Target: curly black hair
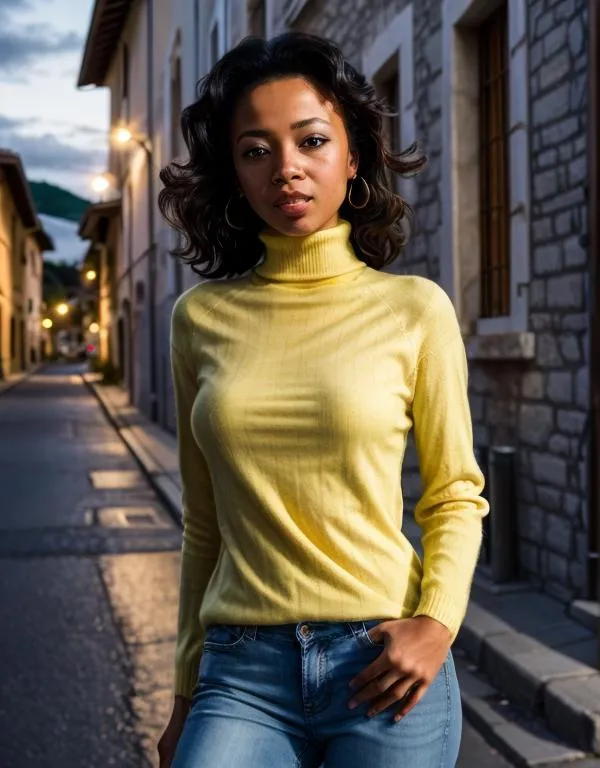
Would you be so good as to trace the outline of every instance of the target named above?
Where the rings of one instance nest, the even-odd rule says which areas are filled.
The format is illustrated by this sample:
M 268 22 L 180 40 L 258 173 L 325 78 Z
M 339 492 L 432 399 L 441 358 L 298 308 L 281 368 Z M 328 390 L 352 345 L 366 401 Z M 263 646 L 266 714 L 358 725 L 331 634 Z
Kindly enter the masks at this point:
M 369 185 L 371 194 L 367 206 L 356 210 L 345 200 L 338 214 L 352 224 L 352 244 L 359 259 L 378 270 L 397 258 L 408 238 L 403 221 L 412 211 L 406 202 L 389 188 L 386 168 L 406 177 L 422 171 L 427 161 L 417 143 L 396 154 L 385 145 L 382 128 L 384 116 L 392 114 L 387 104 L 378 97 L 372 84 L 346 61 L 340 49 L 330 41 L 312 34 L 289 32 L 268 40 L 249 36 L 223 56 L 197 86 L 197 100 L 182 111 L 181 126 L 189 157 L 185 162 L 173 161 L 160 171 L 163 187 L 157 200 L 162 215 L 183 237 L 180 247 L 173 250 L 173 255 L 181 257 L 201 276 L 213 278 L 239 276 L 258 264 L 264 253 L 264 246 L 258 235 L 266 224 L 248 205 L 236 206 L 235 223 L 244 229 L 234 230 L 225 221 L 225 206 L 238 189 L 229 139 L 231 118 L 241 97 L 256 86 L 285 77 L 303 77 L 333 102 L 344 120 L 351 150 L 359 157 L 359 173 Z

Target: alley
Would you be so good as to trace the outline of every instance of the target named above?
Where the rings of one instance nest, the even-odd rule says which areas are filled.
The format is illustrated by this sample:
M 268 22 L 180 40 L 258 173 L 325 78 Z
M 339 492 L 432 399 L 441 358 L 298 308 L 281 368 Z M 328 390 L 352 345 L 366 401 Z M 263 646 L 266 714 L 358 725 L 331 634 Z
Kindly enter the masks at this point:
M 155 742 L 170 706 L 171 663 L 176 604 L 179 533 L 81 377 L 82 369 L 75 366 L 53 366 L 0 395 L 0 624 L 2 632 L 0 662 L 0 765 L 4 768 L 95 768 L 140 768 L 154 761 Z M 508 768 L 508 764 L 465 722 L 460 767 Z

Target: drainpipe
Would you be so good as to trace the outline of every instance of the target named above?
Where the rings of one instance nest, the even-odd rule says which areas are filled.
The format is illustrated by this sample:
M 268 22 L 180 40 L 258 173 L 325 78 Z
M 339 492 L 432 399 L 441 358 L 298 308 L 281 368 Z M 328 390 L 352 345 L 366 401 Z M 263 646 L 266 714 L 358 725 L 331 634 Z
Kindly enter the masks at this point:
M 146 154 L 147 158 L 148 228 L 148 279 L 149 323 L 150 399 L 150 417 L 152 422 L 158 422 L 157 361 L 156 277 L 157 271 L 157 252 L 155 238 L 154 213 L 155 209 L 154 192 L 154 169 L 153 154 L 154 132 L 154 0 L 147 0 L 147 130 L 149 149 Z
M 589 186 L 588 203 L 588 232 L 587 239 L 590 287 L 589 295 L 590 311 L 590 408 L 591 438 L 590 453 L 588 457 L 589 507 L 588 521 L 590 526 L 589 551 L 589 592 L 593 599 L 600 602 L 600 474 L 596 466 L 600 453 L 600 356 L 596 353 L 600 346 L 600 308 L 597 303 L 600 296 L 600 222 L 598 216 L 600 201 L 600 140 L 598 136 L 600 129 L 600 85 L 596 79 L 600 66 L 600 0 L 588 0 L 589 55 L 588 78 L 589 84 L 588 143 L 588 182 Z M 600 669 L 600 630 L 598 634 L 597 665 Z

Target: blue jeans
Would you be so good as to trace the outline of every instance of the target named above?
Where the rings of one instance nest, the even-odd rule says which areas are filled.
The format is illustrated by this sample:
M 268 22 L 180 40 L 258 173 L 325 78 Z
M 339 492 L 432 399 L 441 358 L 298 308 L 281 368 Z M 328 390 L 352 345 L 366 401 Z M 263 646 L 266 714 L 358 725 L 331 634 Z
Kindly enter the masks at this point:
M 352 693 L 348 682 L 381 654 L 382 646 L 373 643 L 367 631 L 380 622 L 376 620 L 344 623 L 310 622 L 277 626 L 242 626 L 216 625 L 208 628 L 192 704 L 171 768 L 365 768 L 454 768 L 460 748 L 462 716 L 459 688 L 451 652 L 423 698 L 399 723 L 393 723 L 394 707 L 372 718 L 366 717 L 367 703 L 352 711 L 346 707 Z

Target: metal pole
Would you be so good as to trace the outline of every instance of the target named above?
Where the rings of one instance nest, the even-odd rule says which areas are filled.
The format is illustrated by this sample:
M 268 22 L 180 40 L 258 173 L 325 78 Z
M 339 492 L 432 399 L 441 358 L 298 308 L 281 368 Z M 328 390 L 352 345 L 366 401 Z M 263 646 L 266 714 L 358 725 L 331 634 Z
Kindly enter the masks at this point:
M 600 600 L 600 477 L 597 465 L 600 448 L 600 361 L 597 353 L 600 343 L 600 309 L 597 304 L 600 293 L 600 223 L 598 217 L 598 207 L 600 203 L 600 141 L 598 134 L 600 127 L 600 85 L 598 81 L 598 69 L 600 65 L 600 0 L 589 0 L 588 8 L 589 50 L 588 75 L 589 98 L 588 141 L 588 182 L 589 186 L 588 203 L 588 236 L 587 241 L 590 269 L 590 340 L 589 344 L 591 436 L 588 459 L 589 548 L 588 571 L 588 595 L 596 601 Z M 600 670 L 600 629 L 598 629 L 597 666 Z
M 506 446 L 491 446 L 489 456 L 490 506 L 491 548 L 491 565 L 492 579 L 496 584 L 516 580 L 518 572 L 518 541 L 514 468 L 516 451 L 514 447 Z
M 150 370 L 150 417 L 152 422 L 158 422 L 157 373 L 157 359 L 156 296 L 156 249 L 154 227 L 154 169 L 152 147 L 154 136 L 154 0 L 147 0 L 147 54 L 148 58 L 147 89 L 147 121 L 149 146 L 146 147 L 147 166 L 148 218 L 148 232 L 149 254 L 148 260 L 149 306 L 149 348 Z

